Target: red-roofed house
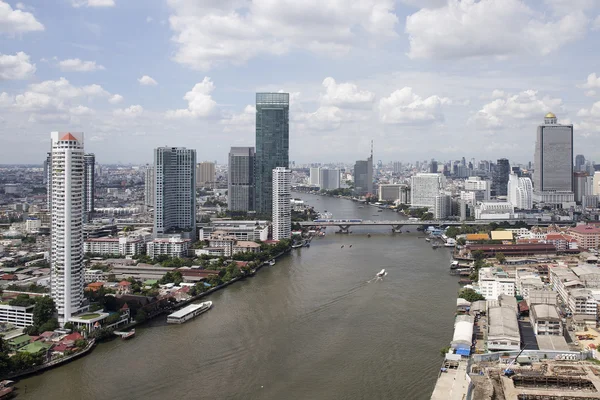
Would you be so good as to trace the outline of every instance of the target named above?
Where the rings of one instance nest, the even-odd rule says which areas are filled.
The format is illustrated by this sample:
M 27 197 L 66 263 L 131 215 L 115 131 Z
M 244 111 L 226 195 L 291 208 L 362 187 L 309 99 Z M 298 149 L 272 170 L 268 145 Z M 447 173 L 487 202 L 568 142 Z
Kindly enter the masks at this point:
M 118 283 L 117 294 L 123 295 L 126 294 L 131 294 L 132 292 L 132 286 L 131 282 L 127 281 L 122 281 Z
M 98 291 L 104 284 L 103 282 L 94 282 L 87 285 L 86 290 L 96 292 L 94 291 Z
M 78 340 L 83 339 L 83 337 L 79 332 L 75 332 L 66 336 L 62 339 L 63 343 L 65 341 L 72 341 L 74 342 Z
M 558 252 L 559 251 L 564 251 L 568 249 L 577 249 L 578 247 L 577 241 L 572 237 L 566 234 L 562 233 L 548 233 L 546 236 L 546 242 L 554 244 Z
M 579 248 L 588 249 L 597 249 L 600 245 L 600 228 L 592 225 L 580 225 L 569 229 L 568 233 L 578 242 Z
M 64 345 L 66 344 L 61 343 L 52 348 L 53 353 L 57 353 L 61 355 L 65 355 L 64 354 L 68 349 L 69 351 L 70 346 Z
M 17 276 L 13 274 L 4 274 L 0 277 L 2 281 L 3 280 L 7 280 L 10 281 L 17 280 Z

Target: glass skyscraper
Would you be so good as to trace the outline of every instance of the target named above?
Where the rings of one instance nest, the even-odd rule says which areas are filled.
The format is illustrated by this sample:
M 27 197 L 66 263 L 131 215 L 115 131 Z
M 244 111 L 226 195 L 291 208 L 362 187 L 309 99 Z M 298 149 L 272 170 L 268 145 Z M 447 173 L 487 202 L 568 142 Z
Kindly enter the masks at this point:
M 229 155 L 228 182 L 228 209 L 231 211 L 249 211 L 254 210 L 254 179 L 255 151 L 253 147 L 231 147 Z
M 256 93 L 256 144 L 255 195 L 255 211 L 260 214 L 271 215 L 272 211 L 272 171 L 278 167 L 289 168 L 289 93 Z

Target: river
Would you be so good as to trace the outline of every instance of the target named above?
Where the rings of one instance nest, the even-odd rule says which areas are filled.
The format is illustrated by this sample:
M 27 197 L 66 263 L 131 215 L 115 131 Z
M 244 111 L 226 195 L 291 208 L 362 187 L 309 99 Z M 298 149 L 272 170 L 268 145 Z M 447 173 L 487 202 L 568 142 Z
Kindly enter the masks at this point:
M 435 250 L 415 233 L 391 234 L 391 228 L 356 228 L 350 235 L 338 235 L 329 227 L 327 236 L 314 239 L 310 248 L 298 249 L 278 260 L 275 266 L 263 268 L 256 276 L 234 284 L 210 296 L 214 304 L 212 310 L 180 326 L 166 325 L 166 317 L 159 318 L 137 329 L 136 337 L 128 341 L 116 340 L 101 344 L 89 355 L 61 367 L 21 381 L 17 385 L 20 399 L 72 400 L 79 399 L 251 399 L 271 400 L 292 399 L 428 399 L 433 389 L 442 359 L 438 351 L 452 339 L 457 279 L 449 274 L 450 252 L 443 248 Z M 401 219 L 400 215 L 388 210 L 378 213 L 374 207 L 361 208 L 349 200 L 294 193 L 319 210 L 332 212 L 334 218 Z M 367 283 L 383 267 L 390 273 L 383 281 Z

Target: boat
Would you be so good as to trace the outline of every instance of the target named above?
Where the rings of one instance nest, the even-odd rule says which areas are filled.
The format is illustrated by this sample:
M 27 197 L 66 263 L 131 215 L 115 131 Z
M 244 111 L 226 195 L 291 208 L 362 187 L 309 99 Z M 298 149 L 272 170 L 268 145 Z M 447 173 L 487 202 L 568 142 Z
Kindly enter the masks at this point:
M 377 272 L 376 277 L 381 278 L 387 275 L 387 271 L 386 273 L 385 269 L 382 269 L 378 274 Z
M 450 265 L 450 269 L 455 269 L 459 268 L 459 262 L 457 261 L 452 261 Z
M 432 248 L 435 249 L 437 249 L 439 246 L 439 244 L 435 243 L 433 245 L 432 243 Z
M 429 242 L 432 240 L 429 238 L 425 238 L 426 241 Z
M 268 264 L 271 266 L 274 266 L 275 264 L 275 260 L 271 260 L 269 262 L 268 260 Z
M 303 246 L 306 247 L 310 247 L 310 241 L 306 241 Z
M 298 243 L 291 246 L 294 249 L 303 247 L 305 245 L 302 243 Z
M 134 337 L 136 332 L 135 329 L 132 329 L 128 332 L 127 332 L 120 336 L 123 340 L 127 340 L 132 338 Z
M 13 398 L 15 394 L 14 390 L 15 392 L 14 381 L 8 380 L 2 380 L 4 381 L 0 381 L 0 399 L 4 400 L 5 399 Z
M 181 324 L 209 310 L 212 306 L 212 301 L 208 301 L 197 304 L 191 304 L 171 314 L 167 318 L 167 323 L 176 324 Z
M 446 242 L 445 244 L 444 242 L 444 246 L 449 248 L 454 247 L 455 247 L 455 244 L 450 242 Z
M 370 232 L 367 236 L 369 239 L 371 236 Z

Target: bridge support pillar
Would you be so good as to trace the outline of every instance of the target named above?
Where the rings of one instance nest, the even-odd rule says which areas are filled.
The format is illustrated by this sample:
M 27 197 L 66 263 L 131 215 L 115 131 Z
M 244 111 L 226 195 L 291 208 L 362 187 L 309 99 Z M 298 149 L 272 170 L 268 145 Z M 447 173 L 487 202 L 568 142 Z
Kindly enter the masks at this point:
M 404 226 L 402 225 L 392 225 L 392 232 L 395 233 L 401 233 L 401 228 Z
M 349 234 L 350 232 L 350 225 L 338 225 L 338 226 L 340 229 L 337 233 L 345 234 Z

